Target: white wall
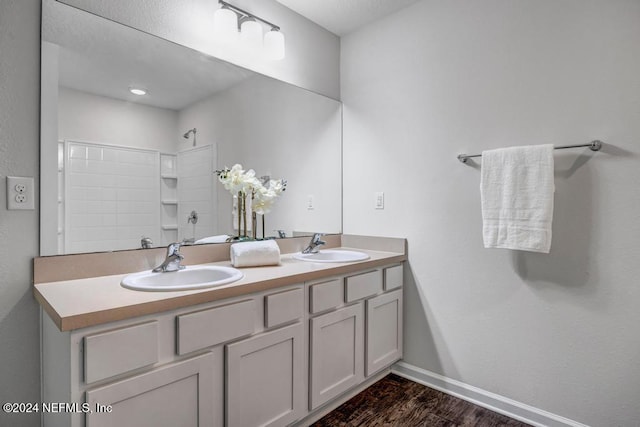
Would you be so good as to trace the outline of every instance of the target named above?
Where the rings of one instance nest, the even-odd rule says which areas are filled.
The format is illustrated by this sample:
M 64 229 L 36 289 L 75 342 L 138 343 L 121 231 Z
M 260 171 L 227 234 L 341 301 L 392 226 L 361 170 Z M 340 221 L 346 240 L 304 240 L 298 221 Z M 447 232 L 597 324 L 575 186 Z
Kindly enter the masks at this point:
M 38 201 L 36 192 L 36 211 L 6 211 L 6 186 L 4 180 L 7 175 L 34 176 L 38 188 L 39 107 L 40 27 L 40 0 L 1 0 L 0 5 L 0 95 L 0 196 L 0 385 L 0 402 L 36 402 L 40 401 L 39 382 L 39 349 L 38 306 L 32 295 L 31 282 L 32 278 L 31 267 L 33 257 L 38 255 Z M 21 426 L 40 426 L 39 414 L 6 414 L 2 411 L 0 415 L 0 425 Z
M 177 127 L 178 113 L 173 110 L 158 108 L 96 95 L 60 86 L 58 102 L 58 139 L 65 140 L 88 141 L 98 143 L 153 150 L 162 152 L 175 153 L 177 144 Z
M 216 40 L 212 32 L 213 15 L 219 6 L 216 0 L 145 0 L 133 2 L 126 0 L 112 0 L 107 2 L 92 0 L 63 0 L 62 2 L 91 12 L 228 61 L 235 64 L 323 94 L 336 99 L 339 99 L 339 61 L 340 43 L 338 37 L 273 0 L 236 0 L 231 3 L 279 26 L 286 39 L 286 58 L 280 61 L 262 60 Z
M 341 104 L 334 100 L 263 76 L 257 76 L 180 111 L 179 129 L 197 128 L 198 144 L 216 143 L 218 148 L 218 168 L 230 167 L 239 162 L 247 169 L 254 169 L 258 176 L 269 175 L 274 179 L 286 179 L 288 183 L 287 190 L 282 194 L 271 212 L 265 216 L 266 235 L 276 235 L 272 230 L 281 229 L 291 236 L 292 231 L 318 231 L 334 233 L 341 232 Z M 233 233 L 231 195 L 218 183 L 218 233 Z M 307 209 L 307 195 L 314 195 L 315 207 L 312 211 Z M 192 140 L 181 139 L 180 149 L 189 148 Z
M 405 360 L 411 364 L 565 417 L 594 426 L 633 426 L 640 420 L 640 341 L 636 325 L 640 324 L 640 266 L 640 163 L 640 2 L 633 0 L 482 0 L 424 0 L 342 39 L 341 79 L 344 108 L 344 233 L 409 237 L 409 273 L 406 297 Z M 607 144 L 599 154 L 583 149 L 556 152 L 556 189 L 552 247 L 549 255 L 503 250 L 487 250 L 482 247 L 478 168 L 458 163 L 456 155 L 512 145 L 586 143 L 598 137 Z M 373 210 L 373 192 L 385 190 L 385 210 Z

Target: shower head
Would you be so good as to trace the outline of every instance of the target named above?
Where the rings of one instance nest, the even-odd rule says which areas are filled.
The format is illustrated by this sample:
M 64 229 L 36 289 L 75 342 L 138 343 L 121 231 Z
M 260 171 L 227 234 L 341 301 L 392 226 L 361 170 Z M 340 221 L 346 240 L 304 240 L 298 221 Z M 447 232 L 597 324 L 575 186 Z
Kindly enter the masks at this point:
M 197 130 L 198 129 L 194 128 L 189 130 L 183 135 L 183 138 L 188 139 L 190 134 L 193 133 L 193 144 L 194 148 L 196 145 L 196 136 Z

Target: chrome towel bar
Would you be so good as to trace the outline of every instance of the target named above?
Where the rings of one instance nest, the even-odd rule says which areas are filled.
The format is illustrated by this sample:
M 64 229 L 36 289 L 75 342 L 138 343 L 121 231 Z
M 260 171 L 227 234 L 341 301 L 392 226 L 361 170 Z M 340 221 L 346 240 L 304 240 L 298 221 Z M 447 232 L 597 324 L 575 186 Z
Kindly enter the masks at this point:
M 562 149 L 574 148 L 585 147 L 589 147 L 593 151 L 599 151 L 602 147 L 603 143 L 599 140 L 594 140 L 589 143 L 585 144 L 558 146 L 554 147 L 555 150 Z M 460 162 L 465 163 L 467 162 L 469 158 L 480 157 L 483 155 L 481 154 L 477 154 L 471 155 L 465 154 L 461 154 L 457 156 L 457 157 Z

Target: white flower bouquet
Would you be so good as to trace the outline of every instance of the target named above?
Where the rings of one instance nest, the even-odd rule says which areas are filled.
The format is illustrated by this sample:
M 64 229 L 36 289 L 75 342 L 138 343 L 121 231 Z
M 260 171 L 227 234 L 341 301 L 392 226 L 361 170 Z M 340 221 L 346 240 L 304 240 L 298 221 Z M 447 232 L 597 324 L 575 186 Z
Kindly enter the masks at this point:
M 253 238 L 256 239 L 256 215 L 259 214 L 263 216 L 263 238 L 264 236 L 264 215 L 270 211 L 278 198 L 286 189 L 287 182 L 283 179 L 277 180 L 266 178 L 264 181 L 256 177 L 255 171 L 251 168 L 246 172 L 240 164 L 236 164 L 231 168 L 214 171 L 225 188 L 233 195 L 237 195 L 238 205 L 238 239 L 247 239 L 247 214 L 246 209 L 247 197 L 251 196 L 252 230 Z

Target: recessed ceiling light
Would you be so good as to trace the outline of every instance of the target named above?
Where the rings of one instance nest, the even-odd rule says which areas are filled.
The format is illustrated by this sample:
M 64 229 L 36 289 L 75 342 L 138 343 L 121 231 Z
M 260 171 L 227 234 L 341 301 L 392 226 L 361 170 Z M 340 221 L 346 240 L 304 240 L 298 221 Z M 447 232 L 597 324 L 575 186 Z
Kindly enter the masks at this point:
M 147 94 L 147 92 L 145 89 L 137 87 L 129 87 L 129 91 L 133 94 L 141 96 Z

